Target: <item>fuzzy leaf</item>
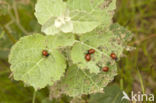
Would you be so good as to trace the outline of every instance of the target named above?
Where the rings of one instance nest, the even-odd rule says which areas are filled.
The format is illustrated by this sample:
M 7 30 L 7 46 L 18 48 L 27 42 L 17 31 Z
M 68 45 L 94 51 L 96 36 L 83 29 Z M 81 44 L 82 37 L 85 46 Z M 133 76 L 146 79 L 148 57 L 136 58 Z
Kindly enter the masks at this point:
M 65 12 L 66 7 L 65 3 L 61 0 L 38 0 L 38 1 L 35 8 L 35 16 L 37 17 L 38 21 L 42 26 L 42 31 L 49 35 L 52 35 L 58 33 L 60 30 L 55 27 L 54 24 L 54 23 L 58 16 L 59 17 L 63 16 L 63 15 Z
M 80 41 L 77 42 L 73 47 L 71 53 L 71 58 L 74 64 L 77 64 L 80 69 L 89 69 L 91 73 L 99 73 L 102 67 L 104 67 L 108 65 L 109 64 L 114 64 L 115 62 L 115 60 L 114 60 L 110 57 L 111 53 L 115 53 L 119 59 L 120 55 L 121 56 L 124 49 L 124 46 L 122 45 L 122 41 L 120 41 L 121 43 L 119 44 L 117 39 L 116 41 L 116 36 L 113 32 L 109 31 L 106 31 L 102 29 L 104 27 L 100 27 L 98 28 L 92 32 L 85 34 L 80 37 Z M 95 53 L 93 54 L 91 54 L 91 59 L 90 61 L 86 61 L 85 56 L 90 48 L 95 50 Z
M 64 56 L 56 49 L 58 48 L 66 46 L 70 46 L 72 42 L 72 35 L 68 35 L 65 37 L 64 35 L 52 36 L 45 36 L 38 34 L 34 34 L 36 35 L 27 36 L 22 38 L 15 44 L 11 50 L 10 56 L 9 57 L 9 61 L 11 65 L 11 70 L 13 73 L 14 79 L 23 81 L 25 84 L 33 86 L 36 90 L 42 88 L 43 88 L 47 85 L 52 85 L 55 81 L 59 80 L 61 76 L 63 76 L 65 71 L 66 65 L 65 59 Z M 49 54 L 49 56 L 48 57 L 44 57 L 42 54 L 43 49 L 44 50 L 48 50 Z
M 114 23 L 116 24 L 112 24 L 110 27 L 110 30 L 113 31 L 113 32 L 117 37 L 119 39 L 126 43 L 131 40 L 133 36 L 132 32 L 131 32 L 127 29 L 117 23 Z
M 65 9 L 65 4 L 61 1 L 63 0 L 38 0 L 38 2 L 37 2 L 35 10 L 36 10 L 35 14 L 37 18 L 39 23 L 41 24 L 45 24 L 47 21 L 53 17 L 55 18 L 56 17 L 60 16 L 64 13 Z
M 76 33 L 80 34 L 92 31 L 94 29 L 101 24 L 102 24 L 107 27 L 112 23 L 113 12 L 116 7 L 116 0 L 68 0 L 67 3 L 67 5 L 70 11 L 70 17 L 72 18 L 73 26 L 73 33 Z
M 69 34 L 63 34 L 52 36 L 47 36 L 48 40 L 47 38 L 47 42 L 52 42 L 52 45 L 51 43 L 47 43 L 48 46 L 52 48 L 63 48 L 68 46 L 72 46 L 75 42 L 75 38 L 73 34 L 67 33 Z
M 62 80 L 57 83 L 58 84 L 54 86 L 58 88 L 58 90 L 59 90 L 70 96 L 74 97 L 77 96 L 81 96 L 83 94 L 88 94 L 92 93 L 101 92 L 103 91 L 103 87 L 107 86 L 108 83 L 112 81 L 114 77 L 117 73 L 116 65 L 110 65 L 110 69 L 109 72 L 105 73 L 106 72 L 102 72 L 98 74 L 92 73 L 92 74 L 87 71 L 82 70 L 76 67 L 78 66 L 74 65 L 70 67 L 67 71 L 64 78 L 62 78 Z
M 42 31 L 48 35 L 52 35 L 56 34 L 60 32 L 66 32 L 64 33 L 70 32 L 80 34 L 91 31 L 97 27 L 98 25 L 103 24 L 106 26 L 108 26 L 112 23 L 113 11 L 116 7 L 116 0 L 93 0 L 95 1 L 89 0 L 68 0 L 67 2 L 63 2 L 63 0 L 38 0 L 38 1 L 35 8 L 35 14 L 39 22 L 42 26 Z

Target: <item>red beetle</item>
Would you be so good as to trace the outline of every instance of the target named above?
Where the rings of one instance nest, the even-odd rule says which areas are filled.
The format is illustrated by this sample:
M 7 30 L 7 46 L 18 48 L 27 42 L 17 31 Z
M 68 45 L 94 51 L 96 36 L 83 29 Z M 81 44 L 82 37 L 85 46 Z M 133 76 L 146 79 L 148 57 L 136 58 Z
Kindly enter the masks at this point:
M 111 55 L 110 55 L 112 59 L 117 60 L 117 57 L 115 53 L 111 53 Z
M 91 54 L 95 53 L 95 50 L 93 49 L 91 49 L 87 51 L 89 52 L 87 53 Z
M 43 50 L 42 53 L 43 56 L 48 57 L 49 55 L 49 54 L 47 50 Z
M 86 61 L 90 61 L 91 59 L 91 55 L 90 54 L 86 54 L 85 57 Z
M 104 72 L 108 72 L 109 71 L 109 67 L 104 67 L 102 69 Z

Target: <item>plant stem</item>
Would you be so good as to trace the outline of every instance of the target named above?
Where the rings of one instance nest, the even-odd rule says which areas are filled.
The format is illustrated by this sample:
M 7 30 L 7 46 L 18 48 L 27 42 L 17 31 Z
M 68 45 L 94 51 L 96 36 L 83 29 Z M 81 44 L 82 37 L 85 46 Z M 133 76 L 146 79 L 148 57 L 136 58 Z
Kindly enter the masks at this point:
M 138 72 L 137 72 L 140 82 L 140 83 L 142 90 L 143 94 L 145 94 L 145 90 L 143 80 L 139 70 L 137 69 Z
M 120 81 L 120 89 L 123 90 L 124 89 L 123 84 L 123 78 L 121 78 Z
M 14 43 L 16 43 L 16 39 L 11 35 L 13 34 L 10 34 L 10 33 L 4 26 L 0 25 L 0 26 L 5 32 L 9 39 Z
M 33 95 L 32 103 L 35 103 L 35 100 L 37 91 L 35 89 Z

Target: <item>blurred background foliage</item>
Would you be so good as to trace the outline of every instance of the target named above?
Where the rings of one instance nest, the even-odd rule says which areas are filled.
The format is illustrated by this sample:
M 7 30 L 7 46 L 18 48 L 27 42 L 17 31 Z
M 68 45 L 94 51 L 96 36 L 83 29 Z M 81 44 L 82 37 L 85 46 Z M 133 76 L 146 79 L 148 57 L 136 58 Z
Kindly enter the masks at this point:
M 117 22 L 130 30 L 134 33 L 134 37 L 133 41 L 128 44 L 137 48 L 130 52 L 125 52 L 125 56 L 119 61 L 118 66 L 118 76 L 116 76 L 114 81 L 109 85 L 115 84 L 123 90 L 130 94 L 132 90 L 137 93 L 138 91 L 142 91 L 144 93 L 152 93 L 156 95 L 156 0 L 117 0 L 117 9 L 114 18 L 113 17 L 114 22 Z M 31 103 L 33 94 L 33 89 L 30 87 L 25 87 L 22 82 L 17 82 L 11 79 L 11 75 L 10 73 L 8 61 L 7 59 L 11 46 L 23 36 L 29 35 L 35 32 L 40 32 L 40 26 L 34 16 L 34 6 L 37 0 L 0 0 L 0 103 Z M 48 87 L 37 92 L 36 103 L 67 103 L 71 98 L 64 96 L 62 98 L 51 101 L 48 100 L 49 92 Z M 90 96 L 94 98 L 97 96 Z M 147 103 L 149 102 L 144 102 Z

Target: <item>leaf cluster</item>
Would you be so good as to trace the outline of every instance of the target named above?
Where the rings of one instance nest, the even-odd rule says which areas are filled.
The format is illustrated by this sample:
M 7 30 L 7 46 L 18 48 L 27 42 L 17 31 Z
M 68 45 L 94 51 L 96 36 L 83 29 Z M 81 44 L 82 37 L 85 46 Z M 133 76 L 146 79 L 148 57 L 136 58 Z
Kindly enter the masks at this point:
M 12 48 L 9 57 L 10 68 L 13 74 L 14 79 L 19 81 L 23 81 L 26 85 L 31 86 L 36 90 L 46 87 L 48 85 L 50 85 L 54 94 L 57 95 L 66 94 L 70 96 L 79 96 L 83 94 L 89 94 L 99 92 L 103 92 L 103 87 L 106 87 L 108 83 L 112 81 L 117 74 L 116 60 L 111 58 L 111 53 L 115 53 L 119 61 L 120 57 L 122 57 L 124 49 L 126 48 L 128 42 L 131 38 L 132 34 L 127 30 L 122 27 L 118 24 L 113 24 L 112 22 L 113 12 L 116 6 L 115 7 L 116 0 L 68 0 L 65 2 L 61 0 L 38 0 L 35 10 L 35 15 L 42 27 L 41 31 L 47 35 L 39 34 L 35 34 L 28 36 L 22 37 Z M 89 49 L 94 49 L 95 53 L 91 55 L 91 60 L 86 62 L 85 56 L 88 52 Z M 109 72 L 103 72 L 102 69 L 104 67 L 109 67 Z M 48 56 L 44 56 L 42 53 L 44 49 L 48 52 Z

